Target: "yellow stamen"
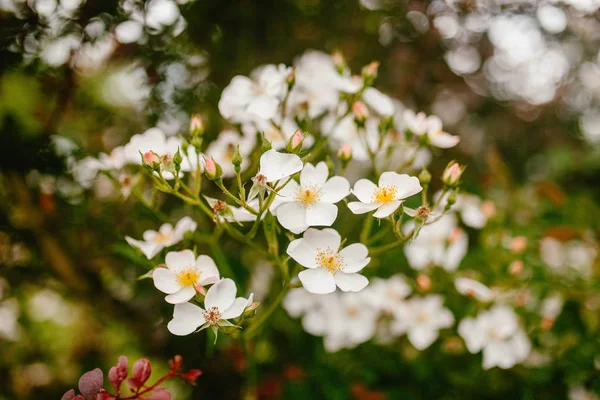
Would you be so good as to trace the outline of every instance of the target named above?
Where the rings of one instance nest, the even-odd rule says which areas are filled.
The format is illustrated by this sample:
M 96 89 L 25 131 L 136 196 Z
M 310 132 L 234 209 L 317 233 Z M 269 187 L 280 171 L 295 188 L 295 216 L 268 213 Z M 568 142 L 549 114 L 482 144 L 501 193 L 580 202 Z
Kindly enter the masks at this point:
M 383 186 L 376 189 L 373 196 L 374 199 L 373 202 L 381 203 L 385 203 L 396 200 L 397 188 L 398 187 L 391 185 L 387 186 Z
M 343 259 L 338 253 L 334 251 L 329 248 L 318 251 L 316 257 L 316 262 L 318 266 L 325 268 L 334 273 L 342 269 L 343 267 Z
M 309 208 L 313 204 L 317 202 L 320 198 L 319 188 L 315 186 L 307 186 L 305 187 L 300 187 L 297 196 L 297 200 L 302 203 L 303 203 L 305 208 Z
M 192 267 L 187 267 L 177 272 L 176 277 L 177 282 L 182 286 L 194 286 L 198 281 L 200 277 L 196 269 Z
M 167 233 L 157 232 L 155 236 L 151 240 L 155 243 L 165 243 L 171 240 L 171 233 Z

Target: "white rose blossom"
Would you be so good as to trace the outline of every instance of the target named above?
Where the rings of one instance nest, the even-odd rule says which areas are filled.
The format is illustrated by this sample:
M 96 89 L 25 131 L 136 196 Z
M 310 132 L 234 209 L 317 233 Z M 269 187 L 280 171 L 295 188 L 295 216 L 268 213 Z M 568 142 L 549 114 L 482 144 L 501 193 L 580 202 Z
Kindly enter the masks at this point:
M 169 331 L 173 334 L 179 336 L 183 336 L 191 334 L 199 328 L 202 330 L 209 327 L 228 326 L 232 325 L 228 320 L 241 316 L 245 309 L 252 304 L 252 293 L 248 299 L 241 297 L 236 298 L 237 288 L 235 282 L 227 277 L 219 281 L 209 288 L 204 299 L 204 309 L 192 303 L 175 304 L 173 318 L 167 325 Z
M 418 136 L 426 135 L 431 146 L 445 149 L 455 147 L 461 139 L 442 130 L 442 122 L 440 118 L 434 115 L 426 116 L 423 112 L 416 114 L 411 110 L 405 110 L 404 115 L 405 125 L 411 132 Z
M 329 171 L 325 162 L 321 162 L 314 166 L 309 163 L 305 164 L 300 175 L 300 185 L 293 179 L 279 192 L 271 209 L 281 225 L 297 235 L 312 226 L 331 226 L 337 217 L 338 209 L 335 203 L 339 202 L 350 193 L 350 186 L 346 178 L 335 176 L 328 179 Z
M 150 230 L 144 232 L 143 237 L 143 241 L 137 240 L 127 236 L 125 238 L 128 244 L 141 250 L 144 255 L 149 259 L 151 259 L 157 255 L 162 249 L 169 247 L 181 241 L 186 233 L 195 231 L 197 227 L 197 223 L 187 216 L 181 219 L 176 225 L 175 227 L 168 223 L 163 224 L 158 231 Z
M 458 329 L 460 336 L 464 339 L 468 350 L 473 354 L 483 351 L 483 369 L 489 369 L 496 366 L 506 370 L 525 360 L 531 351 L 531 344 L 525 333 L 519 326 L 517 316 L 511 307 L 501 305 L 497 305 L 487 311 L 481 312 L 476 318 L 466 317 L 460 323 Z
M 360 243 L 352 244 L 340 250 L 341 238 L 338 232 L 329 228 L 321 230 L 310 228 L 304 233 L 303 238 L 292 241 L 287 248 L 287 254 L 307 269 L 299 273 L 298 277 L 306 290 L 312 293 L 319 294 L 333 293 L 338 286 L 342 291 L 356 292 L 363 289 L 368 283 L 367 278 L 357 273 L 365 267 L 370 261 L 367 247 Z
M 461 294 L 473 297 L 477 300 L 483 302 L 487 302 L 493 299 L 493 292 L 486 286 L 480 282 L 472 279 L 459 277 L 460 278 L 456 278 L 454 282 L 456 290 Z
M 441 329 L 451 327 L 454 323 L 454 317 L 450 310 L 443 306 L 443 297 L 439 295 L 428 295 L 424 297 L 412 297 L 406 302 L 400 305 L 394 312 L 394 319 L 390 327 L 393 334 L 399 334 L 406 333 L 409 340 L 413 346 L 419 350 L 423 350 L 430 346 L 437 338 Z
M 382 173 L 379 179 L 378 185 L 376 185 L 368 179 L 360 179 L 355 184 L 352 193 L 360 200 L 357 202 L 351 202 L 347 205 L 354 214 L 361 214 L 376 210 L 378 210 L 372 215 L 377 218 L 385 218 L 395 212 L 402 203 L 405 198 L 412 196 L 422 191 L 422 188 L 419 181 L 416 177 L 389 171 Z

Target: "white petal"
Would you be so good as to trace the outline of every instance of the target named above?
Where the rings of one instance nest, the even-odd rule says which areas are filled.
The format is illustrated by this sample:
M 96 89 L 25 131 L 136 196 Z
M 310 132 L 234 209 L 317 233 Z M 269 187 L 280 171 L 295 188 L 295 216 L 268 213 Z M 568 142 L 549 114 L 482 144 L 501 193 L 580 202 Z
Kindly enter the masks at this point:
M 485 332 L 481 329 L 479 329 L 479 325 L 477 321 L 473 318 L 467 317 L 462 320 L 459 324 L 458 328 L 458 332 L 465 342 L 466 346 L 470 353 L 474 354 L 479 352 L 484 347 L 485 343 Z
M 308 269 L 300 272 L 298 276 L 304 287 L 308 292 L 316 294 L 325 294 L 334 292 L 336 288 L 334 277 L 326 268 L 317 268 L 315 269 Z
M 320 230 L 311 228 L 306 231 L 303 236 L 304 240 L 306 240 L 308 245 L 315 249 L 320 249 L 329 248 L 335 251 L 339 249 L 341 242 L 341 237 L 335 229 L 327 228 Z
M 225 320 L 239 317 L 243 312 L 247 305 L 249 299 L 238 297 L 234 301 L 230 307 L 226 310 L 221 313 L 221 319 L 225 319 Z
M 426 267 L 432 260 L 430 251 L 430 247 L 425 244 L 420 244 L 413 242 L 411 243 L 407 243 L 404 248 L 405 254 L 411 267 L 416 270 L 420 270 Z
M 390 97 L 382 93 L 378 90 L 371 87 L 369 87 L 364 90 L 363 95 L 363 100 L 381 116 L 389 116 L 393 115 L 395 110 L 393 101 Z
M 193 286 L 185 286 L 178 291 L 165 297 L 166 301 L 171 304 L 178 304 L 187 302 L 194 297 L 196 292 Z
M 164 247 L 162 244 L 158 244 L 145 242 L 134 239 L 130 237 L 125 237 L 128 244 L 141 250 L 142 252 L 149 260 L 156 256 Z
M 435 340 L 439 334 L 437 330 L 426 327 L 417 326 L 417 327 L 412 328 L 408 331 L 407 336 L 412 345 L 419 350 L 423 350 L 430 346 Z
M 325 162 L 321 162 L 314 166 L 309 163 L 305 164 L 300 175 L 300 184 L 303 186 L 315 185 L 320 186 L 324 184 L 327 180 L 328 174 L 329 176 L 329 171 Z
M 337 272 L 335 275 L 335 283 L 342 291 L 347 292 L 356 292 L 360 291 L 365 288 L 368 284 L 368 279 L 362 275 L 355 273 L 351 273 Z
M 445 253 L 444 259 L 442 265 L 445 269 L 449 271 L 453 271 L 458 268 L 460 263 L 466 254 L 468 249 L 468 237 L 465 232 L 461 230 L 458 235 L 451 244 L 449 244 L 447 249 Z
M 208 309 L 215 307 L 222 311 L 227 310 L 232 304 L 234 302 L 237 289 L 234 281 L 228 278 L 225 278 L 214 284 L 208 291 L 205 298 L 205 307 Z
M 170 294 L 177 292 L 181 289 L 181 285 L 177 282 L 175 274 L 167 268 L 157 268 L 153 271 L 152 275 L 155 287 L 161 291 L 165 293 Z
M 432 145 L 439 148 L 451 148 L 457 145 L 460 141 L 460 137 L 449 134 L 440 130 L 441 131 L 435 131 L 428 133 L 429 140 Z
M 388 171 L 383 173 L 380 177 L 379 182 L 379 186 L 395 186 L 397 189 L 396 196 L 396 200 L 404 199 L 422 191 L 422 188 L 418 178 L 416 177 L 405 174 L 400 174 Z
M 320 201 L 330 203 L 337 203 L 350 194 L 350 185 L 347 179 L 339 176 L 335 176 L 331 178 L 324 184 L 319 193 L 320 195 Z
M 361 202 L 369 204 L 373 200 L 374 193 L 377 187 L 374 183 L 367 179 L 359 179 L 354 185 L 352 192 Z
M 186 216 L 181 219 L 176 225 L 174 229 L 174 236 L 176 237 L 180 237 L 182 238 L 185 233 L 195 231 L 197 227 L 197 223 L 189 217 Z
M 306 211 L 306 224 L 309 226 L 331 226 L 335 220 L 337 216 L 338 210 L 336 205 L 329 203 L 322 202 L 318 202 L 310 205 Z
M 275 115 L 277 111 L 279 105 L 279 101 L 275 98 L 271 96 L 261 95 L 253 100 L 248 106 L 246 110 L 249 115 L 255 116 L 260 118 L 266 120 L 272 119 Z
M 168 324 L 168 329 L 172 334 L 180 336 L 188 335 L 193 332 L 199 327 L 205 323 L 205 320 L 203 316 L 203 310 L 199 307 L 190 303 L 175 304 L 173 319 Z
M 296 234 L 298 234 L 304 231 L 308 228 L 307 219 L 307 211 L 303 205 L 298 202 L 291 202 L 283 204 L 277 208 L 277 218 L 280 224 L 285 228 Z
M 374 217 L 379 218 L 385 218 L 392 214 L 397 210 L 401 203 L 401 201 L 396 200 L 394 201 L 387 202 L 380 206 L 377 211 L 373 214 Z
M 261 156 L 260 163 L 260 173 L 264 175 L 268 182 L 274 182 L 300 171 L 304 167 L 300 158 L 294 154 L 280 153 L 272 149 L 266 152 Z
M 317 268 L 316 257 L 317 252 L 316 249 L 312 248 L 305 239 L 296 239 L 290 243 L 286 251 L 289 256 L 301 265 L 307 268 Z
M 370 258 L 368 256 L 368 250 L 366 246 L 361 243 L 355 243 L 348 246 L 341 250 L 339 254 L 343 257 L 345 267 L 344 267 L 343 271 L 347 273 L 351 273 L 360 271 L 365 266 L 370 262 Z
M 211 257 L 204 255 L 200 255 L 196 260 L 196 269 L 200 275 L 200 285 L 206 285 L 215 283 L 219 280 L 220 276 L 218 269 L 214 261 Z
M 512 367 L 516 362 L 510 348 L 506 342 L 493 342 L 487 344 L 483 350 L 483 368 L 487 370 L 495 366 L 505 369 Z
M 355 214 L 362 214 L 367 213 L 376 209 L 382 204 L 380 203 L 369 203 L 355 202 L 351 202 L 349 203 L 348 204 L 348 208 Z
M 182 268 L 190 267 L 195 265 L 195 258 L 194 253 L 190 250 L 184 250 L 177 252 L 170 252 L 166 254 L 165 262 L 168 268 L 172 270 L 176 271 Z

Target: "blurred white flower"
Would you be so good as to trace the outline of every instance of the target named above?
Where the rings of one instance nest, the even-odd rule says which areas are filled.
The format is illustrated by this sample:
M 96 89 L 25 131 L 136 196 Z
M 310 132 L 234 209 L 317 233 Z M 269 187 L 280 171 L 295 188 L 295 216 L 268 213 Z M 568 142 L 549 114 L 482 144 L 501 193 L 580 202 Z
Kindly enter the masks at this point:
M 328 179 L 329 171 L 325 162 L 320 162 L 315 166 L 309 163 L 305 164 L 300 174 L 300 185 L 293 179 L 283 188 L 279 191 L 271 210 L 283 227 L 296 234 L 301 233 L 311 226 L 331 226 L 337 217 L 338 209 L 335 205 L 350 193 L 350 186 L 346 178 L 335 176 Z
M 555 320 L 561 312 L 563 307 L 564 301 L 563 297 L 560 292 L 554 292 L 549 295 L 542 300 L 540 307 L 540 314 L 541 316 L 550 320 Z
M 555 273 L 564 275 L 573 272 L 585 276 L 589 276 L 592 272 L 594 261 L 597 255 L 597 249 L 592 245 L 579 240 L 571 240 L 564 243 L 551 237 L 544 237 L 540 242 L 540 254 L 543 262 L 551 268 Z
M 362 97 L 366 104 L 381 116 L 386 117 L 392 116 L 395 112 L 396 108 L 392 99 L 378 90 L 372 87 L 368 87 L 363 91 Z
M 218 106 L 220 112 L 223 117 L 233 122 L 242 122 L 250 120 L 269 120 L 275 117 L 280 104 L 284 97 L 287 89 L 287 84 L 286 80 L 292 69 L 281 64 L 279 65 L 268 65 L 260 67 L 253 71 L 252 75 L 253 79 L 243 76 L 235 76 L 229 85 L 224 89 Z
M 175 304 L 187 302 L 195 296 L 198 285 L 203 286 L 216 283 L 220 278 L 218 269 L 212 258 L 205 255 L 201 255 L 196 258 L 191 250 L 185 250 L 177 252 L 168 252 L 165 259 L 166 268 L 159 267 L 154 269 L 152 276 L 155 287 L 161 291 L 168 294 L 165 299 L 168 303 Z
M 406 277 L 400 274 L 397 274 L 387 279 L 374 278 L 363 292 L 367 302 L 373 306 L 373 308 L 380 312 L 388 314 L 392 314 L 397 307 L 405 302 L 407 297 L 411 294 L 412 288 L 407 284 Z
M 19 340 L 21 333 L 21 329 L 18 322 L 19 312 L 19 306 L 16 299 L 9 299 L 0 301 L 0 338 L 7 340 L 14 341 Z
M 472 279 L 466 278 L 456 278 L 454 282 L 456 290 L 460 293 L 464 295 L 470 296 L 481 302 L 487 302 L 493 299 L 493 292 L 486 286 L 480 282 Z
M 361 179 L 355 183 L 352 193 L 359 199 L 359 202 L 351 202 L 347 205 L 354 214 L 361 214 L 376 210 L 378 210 L 372 215 L 377 218 L 385 218 L 395 212 L 405 198 L 412 196 L 423 191 L 418 178 L 404 174 L 399 174 L 395 172 L 383 172 L 380 177 L 377 185 L 367 179 Z
M 333 114 L 329 114 L 324 117 L 321 124 L 321 128 L 325 135 L 329 137 L 330 146 L 334 149 L 336 149 L 343 144 L 351 145 L 353 158 L 360 161 L 365 161 L 370 160 L 369 151 L 366 146 L 372 151 L 376 151 L 379 141 L 380 136 L 378 127 L 379 119 L 372 117 L 366 119 L 364 129 L 359 129 L 354 121 L 354 117 L 352 114 L 345 117 L 338 121 L 338 117 Z
M 360 243 L 354 243 L 340 250 L 341 238 L 338 232 L 333 229 L 327 229 L 319 230 L 311 228 L 304 233 L 303 238 L 292 241 L 287 248 L 287 254 L 307 269 L 299 273 L 298 277 L 307 291 L 317 294 L 324 294 L 334 292 L 337 286 L 343 291 L 357 292 L 368 285 L 368 279 L 357 273 L 365 267 L 370 261 L 367 247 Z
M 430 265 L 440 266 L 449 271 L 453 271 L 457 269 L 460 263 L 466 254 L 468 247 L 468 238 L 466 234 L 463 230 L 456 226 L 456 217 L 449 213 L 430 225 L 426 225 L 421 228 L 417 237 L 405 245 L 404 250 L 410 266 L 416 270 L 420 270 Z M 403 230 L 407 233 L 414 228 L 414 222 L 410 221 L 404 225 Z
M 101 153 L 98 155 L 98 159 L 101 164 L 101 170 L 120 170 L 128 161 L 125 154 L 125 150 L 123 146 L 118 146 L 112 150 L 109 154 Z M 138 160 L 140 157 L 138 153 Z
M 525 360 L 531 351 L 531 344 L 525 333 L 519 326 L 517 316 L 511 307 L 498 305 L 487 311 L 482 312 L 475 318 L 467 317 L 460 322 L 458 329 L 460 336 L 464 339 L 468 350 L 474 354 L 483 350 L 483 369 L 489 369 L 496 366 L 506 370 Z
M 409 340 L 413 346 L 419 350 L 423 350 L 430 346 L 437 338 L 441 329 L 451 327 L 454 323 L 454 317 L 450 310 L 443 306 L 443 297 L 439 295 L 428 295 L 424 297 L 412 297 L 406 302 L 399 305 L 394 311 L 394 319 L 390 325 L 391 332 L 395 335 L 406 333 Z
M 430 145 L 439 148 L 450 148 L 456 146 L 460 140 L 460 138 L 445 132 L 442 129 L 442 122 L 440 118 L 434 115 L 428 116 L 422 112 L 416 114 L 411 110 L 405 110 L 403 115 L 406 127 L 413 133 L 418 136 L 422 136 L 426 134 Z
M 144 232 L 143 237 L 143 241 L 137 240 L 130 237 L 125 237 L 126 241 L 132 246 L 140 249 L 145 256 L 149 259 L 151 259 L 159 253 L 163 248 L 171 246 L 181 241 L 186 233 L 195 231 L 197 227 L 197 223 L 190 218 L 186 216 L 179 221 L 174 228 L 171 224 L 167 223 L 163 224 L 159 229 L 159 231 L 149 230 Z
M 574 386 L 569 389 L 568 394 L 568 400 L 596 400 L 600 399 L 600 397 L 595 393 L 587 389 L 583 386 Z
M 239 317 L 252 302 L 252 294 L 248 299 L 240 297 L 236 298 L 237 288 L 234 281 L 228 278 L 224 278 L 216 283 L 208 289 L 204 302 L 204 309 L 191 303 L 183 303 L 175 305 L 173 318 L 168 324 L 168 329 L 173 335 L 184 336 L 192 333 L 199 328 L 201 330 L 209 327 L 228 326 L 233 325 L 227 320 Z

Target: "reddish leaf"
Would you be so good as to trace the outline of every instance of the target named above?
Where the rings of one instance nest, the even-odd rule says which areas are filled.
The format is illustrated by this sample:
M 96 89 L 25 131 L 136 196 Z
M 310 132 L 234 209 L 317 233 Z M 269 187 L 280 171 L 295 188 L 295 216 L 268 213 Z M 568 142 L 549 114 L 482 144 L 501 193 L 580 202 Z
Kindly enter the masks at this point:
M 65 393 L 62 397 L 61 400 L 72 400 L 76 397 L 74 389 L 71 389 Z
M 110 382 L 117 392 L 117 394 L 120 393 L 120 387 L 123 381 L 127 378 L 128 372 L 128 359 L 124 356 L 120 356 L 117 365 L 112 367 L 109 371 L 108 378 Z
M 86 400 L 96 400 L 97 395 L 103 385 L 103 372 L 97 368 L 93 370 L 85 373 L 79 380 L 78 386 L 81 393 Z
M 146 400 L 171 400 L 172 397 L 170 392 L 163 388 L 157 388 L 153 393 L 148 396 L 145 396 L 141 399 Z

